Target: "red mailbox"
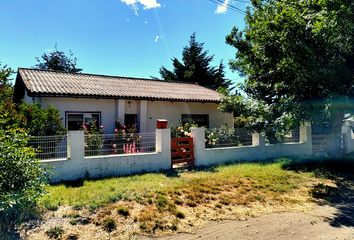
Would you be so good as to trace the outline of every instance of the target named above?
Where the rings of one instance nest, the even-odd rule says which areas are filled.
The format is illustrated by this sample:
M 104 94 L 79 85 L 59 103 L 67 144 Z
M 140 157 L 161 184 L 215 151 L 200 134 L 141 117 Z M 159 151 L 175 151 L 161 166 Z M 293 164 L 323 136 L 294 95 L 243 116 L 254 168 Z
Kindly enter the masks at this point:
M 168 120 L 164 119 L 157 119 L 157 129 L 164 129 L 168 128 Z

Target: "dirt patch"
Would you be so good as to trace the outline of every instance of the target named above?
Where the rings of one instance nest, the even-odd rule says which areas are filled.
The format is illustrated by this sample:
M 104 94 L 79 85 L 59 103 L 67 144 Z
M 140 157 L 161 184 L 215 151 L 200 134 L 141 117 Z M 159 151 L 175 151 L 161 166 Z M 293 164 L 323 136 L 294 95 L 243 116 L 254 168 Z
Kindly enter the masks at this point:
M 331 225 L 330 220 L 334 218 L 338 211 L 336 208 L 328 206 L 321 206 L 308 213 L 279 213 L 267 215 L 255 218 L 251 218 L 244 221 L 235 221 L 213 222 L 207 225 L 193 234 L 181 234 L 174 236 L 158 239 L 165 240 L 181 240 L 204 239 L 236 239 L 249 240 L 254 239 L 273 240 L 288 239 L 292 240 L 299 239 L 309 239 L 313 240 L 318 239 L 324 239 L 329 240 L 333 239 L 340 240 L 350 240 L 354 239 L 354 227 L 335 227 Z

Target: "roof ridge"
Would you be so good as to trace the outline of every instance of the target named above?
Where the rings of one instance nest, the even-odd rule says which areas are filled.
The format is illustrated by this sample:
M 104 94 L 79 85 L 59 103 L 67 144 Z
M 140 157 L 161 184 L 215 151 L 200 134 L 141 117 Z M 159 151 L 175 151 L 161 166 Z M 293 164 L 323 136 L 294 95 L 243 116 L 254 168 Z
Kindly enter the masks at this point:
M 54 70 L 38 69 L 34 68 L 18 67 L 18 71 L 23 70 L 37 71 L 48 72 L 59 73 L 75 75 L 94 76 L 100 77 L 111 78 L 122 78 L 135 80 L 150 81 L 155 81 L 169 83 L 189 84 L 193 85 L 197 85 L 201 87 L 205 87 L 205 88 L 209 89 L 208 87 L 202 86 L 195 82 L 194 83 L 190 82 L 176 81 L 172 81 L 160 79 L 143 78 L 135 77 L 118 76 L 114 75 L 93 74 L 91 73 L 75 73 L 62 71 L 58 70 Z

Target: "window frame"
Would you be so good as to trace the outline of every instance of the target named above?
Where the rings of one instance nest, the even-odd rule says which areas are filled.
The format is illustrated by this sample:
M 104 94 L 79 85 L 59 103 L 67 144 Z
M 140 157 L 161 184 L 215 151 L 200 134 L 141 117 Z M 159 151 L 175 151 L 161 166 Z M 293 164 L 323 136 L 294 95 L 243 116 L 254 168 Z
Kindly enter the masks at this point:
M 181 114 L 181 120 L 182 124 L 188 123 L 185 121 L 184 120 L 185 117 L 190 118 L 194 119 L 192 118 L 194 117 L 206 117 L 206 126 L 203 127 L 209 128 L 209 122 L 210 124 L 209 118 L 209 114 Z M 200 125 L 199 127 L 201 127 Z
M 69 124 L 68 119 L 70 114 L 75 114 L 80 115 L 78 114 L 82 115 L 82 124 L 84 124 L 85 118 L 85 114 L 98 114 L 99 117 L 97 118 L 99 119 L 98 126 L 101 126 L 102 120 L 102 113 L 99 111 L 66 111 L 65 114 L 65 128 L 70 131 L 76 131 L 74 130 L 69 130 L 68 127 Z

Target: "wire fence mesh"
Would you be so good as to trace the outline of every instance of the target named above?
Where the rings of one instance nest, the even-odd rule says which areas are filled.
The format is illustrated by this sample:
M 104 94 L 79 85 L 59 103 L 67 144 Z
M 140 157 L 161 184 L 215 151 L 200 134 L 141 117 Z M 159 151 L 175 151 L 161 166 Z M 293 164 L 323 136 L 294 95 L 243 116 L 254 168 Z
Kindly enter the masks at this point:
M 127 133 L 125 134 L 89 134 L 85 135 L 85 156 L 100 156 L 104 155 L 127 154 L 131 154 L 148 153 L 155 152 L 156 142 L 156 138 L 155 133 Z
M 296 143 L 300 142 L 300 132 L 299 128 L 296 128 L 281 136 L 279 136 L 275 139 L 274 140 L 270 140 L 270 139 L 266 137 L 266 144 L 282 143 Z
M 31 136 L 29 140 L 28 145 L 36 149 L 36 154 L 37 158 L 41 160 L 56 159 L 60 159 L 67 158 L 67 136 L 65 135 L 58 135 L 56 136 Z
M 236 129 L 229 128 L 225 126 L 222 126 L 222 127 L 210 129 L 207 129 L 205 135 L 206 133 L 205 147 L 208 148 L 233 147 L 240 146 L 248 146 L 252 145 L 252 132 L 246 129 L 242 128 L 234 128 Z

